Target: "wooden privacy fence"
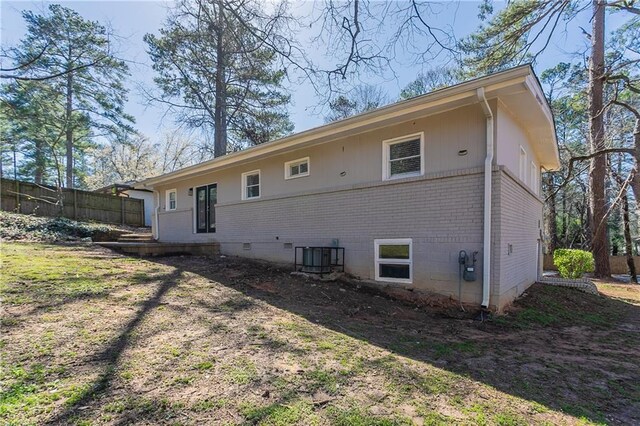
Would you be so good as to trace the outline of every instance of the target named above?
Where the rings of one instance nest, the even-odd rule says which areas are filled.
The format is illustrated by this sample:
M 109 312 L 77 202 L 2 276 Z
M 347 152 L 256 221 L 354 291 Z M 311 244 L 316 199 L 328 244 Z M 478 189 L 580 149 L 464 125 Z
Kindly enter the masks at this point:
M 144 226 L 144 200 L 136 199 L 67 188 L 62 188 L 62 206 L 55 204 L 58 198 L 58 193 L 55 187 L 37 185 L 32 183 L 1 179 L 0 184 L 0 209 L 6 211 L 55 217 L 60 216 L 70 219 L 137 226 Z

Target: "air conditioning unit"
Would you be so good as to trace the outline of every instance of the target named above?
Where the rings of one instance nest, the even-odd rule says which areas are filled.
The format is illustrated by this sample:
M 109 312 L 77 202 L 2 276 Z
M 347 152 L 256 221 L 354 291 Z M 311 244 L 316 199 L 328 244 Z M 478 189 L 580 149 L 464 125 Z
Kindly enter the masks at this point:
M 324 247 L 303 247 L 302 271 L 309 273 L 331 273 L 331 249 Z
M 295 271 L 316 274 L 329 274 L 333 272 L 344 272 L 344 254 L 345 248 L 337 246 L 337 241 L 335 246 L 296 246 L 294 250 L 294 265 Z

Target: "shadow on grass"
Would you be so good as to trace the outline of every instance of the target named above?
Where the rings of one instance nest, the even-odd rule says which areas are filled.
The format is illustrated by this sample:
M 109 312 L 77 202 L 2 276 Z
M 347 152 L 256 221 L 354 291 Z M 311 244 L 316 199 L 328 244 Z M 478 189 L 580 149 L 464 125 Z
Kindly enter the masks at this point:
M 103 372 L 96 381 L 95 381 L 82 392 L 74 397 L 72 401 L 67 403 L 66 409 L 48 421 L 47 424 L 68 424 L 77 413 L 78 408 L 87 405 L 102 392 L 108 389 L 115 376 L 116 368 L 124 351 L 127 347 L 132 333 L 151 311 L 161 305 L 163 297 L 178 283 L 183 271 L 177 267 L 173 272 L 156 278 L 160 283 L 153 295 L 142 303 L 140 309 L 135 315 L 122 329 L 119 335 L 113 340 L 100 352 L 93 357 L 93 361 L 104 363 L 105 365 Z
M 491 386 L 503 392 L 591 421 L 634 424 L 640 421 L 640 307 L 614 299 L 589 295 L 562 288 L 534 286 L 519 304 L 517 313 L 488 323 L 475 322 L 467 315 L 428 308 L 419 309 L 379 296 L 358 291 L 348 284 L 311 282 L 269 265 L 233 258 L 176 257 L 172 258 L 153 258 L 153 262 L 176 268 L 172 273 L 153 277 L 159 284 L 154 293 L 142 303 L 134 317 L 122 327 L 118 335 L 92 358 L 103 367 L 101 376 L 70 401 L 62 412 L 49 420 L 48 424 L 67 424 L 111 386 L 124 351 L 130 343 L 130 337 L 145 318 L 161 304 L 166 294 L 178 284 L 184 273 L 194 273 L 243 293 L 213 304 L 195 299 L 195 305 L 213 315 L 229 315 L 255 307 L 258 300 L 303 317 L 315 324 L 391 351 L 397 354 Z M 380 360 L 363 360 L 365 367 L 384 371 L 390 382 L 400 386 L 407 382 L 420 385 L 418 391 L 428 393 L 447 393 L 449 376 L 423 377 L 390 361 Z M 136 421 L 164 418 L 172 412 L 166 401 L 145 400 L 132 396 L 126 406 L 109 408 L 134 415 Z M 247 421 L 254 422 L 290 409 L 295 399 L 293 395 L 287 395 L 265 407 L 245 407 L 240 410 Z M 296 352 L 295 344 L 265 336 L 264 344 L 284 352 Z M 187 305 L 170 305 L 185 315 L 190 313 Z M 151 280 L 141 274 L 133 283 L 145 284 Z M 264 283 L 275 284 L 264 290 Z
M 3 289 L 3 302 L 18 305 L 27 305 L 31 307 L 18 313 L 12 313 L 10 320 L 19 322 L 42 311 L 48 311 L 62 308 L 66 305 L 82 301 L 99 301 L 113 297 L 113 292 L 120 289 L 109 285 L 100 284 L 123 276 L 123 273 L 107 273 L 98 277 L 72 276 L 52 281 L 26 281 L 14 286 Z M 155 275 L 137 273 L 127 277 L 126 289 L 139 285 L 143 286 L 163 278 Z
M 484 323 L 472 320 L 470 316 L 429 308 L 417 309 L 396 301 L 358 291 L 348 284 L 313 282 L 290 276 L 289 272 L 260 263 L 229 257 L 216 259 L 188 258 L 155 258 L 156 262 L 198 274 L 254 298 L 301 316 L 314 323 L 404 356 L 492 386 L 501 391 L 577 417 L 597 422 L 637 423 L 640 419 L 640 307 L 615 299 L 590 295 L 568 289 L 536 285 L 528 291 L 529 295 L 517 304 L 517 313 Z M 277 291 L 264 291 L 256 282 L 276 283 Z M 237 305 L 229 304 L 228 309 L 246 309 L 247 302 Z M 438 393 L 438 386 L 434 385 L 424 391 Z M 211 312 L 220 312 L 218 307 Z

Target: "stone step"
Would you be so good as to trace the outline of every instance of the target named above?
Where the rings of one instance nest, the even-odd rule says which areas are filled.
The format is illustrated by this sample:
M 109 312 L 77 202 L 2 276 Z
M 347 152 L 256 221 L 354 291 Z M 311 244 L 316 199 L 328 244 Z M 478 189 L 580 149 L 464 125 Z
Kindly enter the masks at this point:
M 106 242 L 97 244 L 126 254 L 131 254 L 141 256 L 161 256 L 182 255 L 186 254 L 199 255 L 214 256 L 219 254 L 219 243 L 169 243 L 147 242 Z
M 151 234 L 123 234 L 125 235 L 121 235 L 118 239 L 119 242 L 153 242 L 154 240 L 153 235 Z

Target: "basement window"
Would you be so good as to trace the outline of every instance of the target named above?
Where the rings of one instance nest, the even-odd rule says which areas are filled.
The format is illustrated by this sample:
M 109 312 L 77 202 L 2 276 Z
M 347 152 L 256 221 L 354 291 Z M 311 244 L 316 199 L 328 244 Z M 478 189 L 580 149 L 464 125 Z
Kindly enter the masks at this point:
M 171 189 L 166 191 L 166 210 L 176 210 L 177 206 L 177 190 L 175 189 Z
M 412 283 L 412 239 L 374 239 L 375 251 L 375 277 L 376 281 L 394 282 L 401 283 Z
M 310 167 L 309 157 L 291 161 L 285 163 L 285 179 L 290 179 L 302 177 L 309 176 L 310 171 Z
M 261 181 L 260 170 L 253 170 L 255 171 L 247 172 L 242 174 L 242 184 L 243 188 L 242 197 L 243 200 L 256 199 L 260 197 L 260 193 L 261 189 L 260 187 Z
M 387 180 L 406 177 L 416 176 L 420 176 L 424 174 L 424 133 L 420 133 L 409 135 L 398 138 L 383 141 L 383 179 Z

